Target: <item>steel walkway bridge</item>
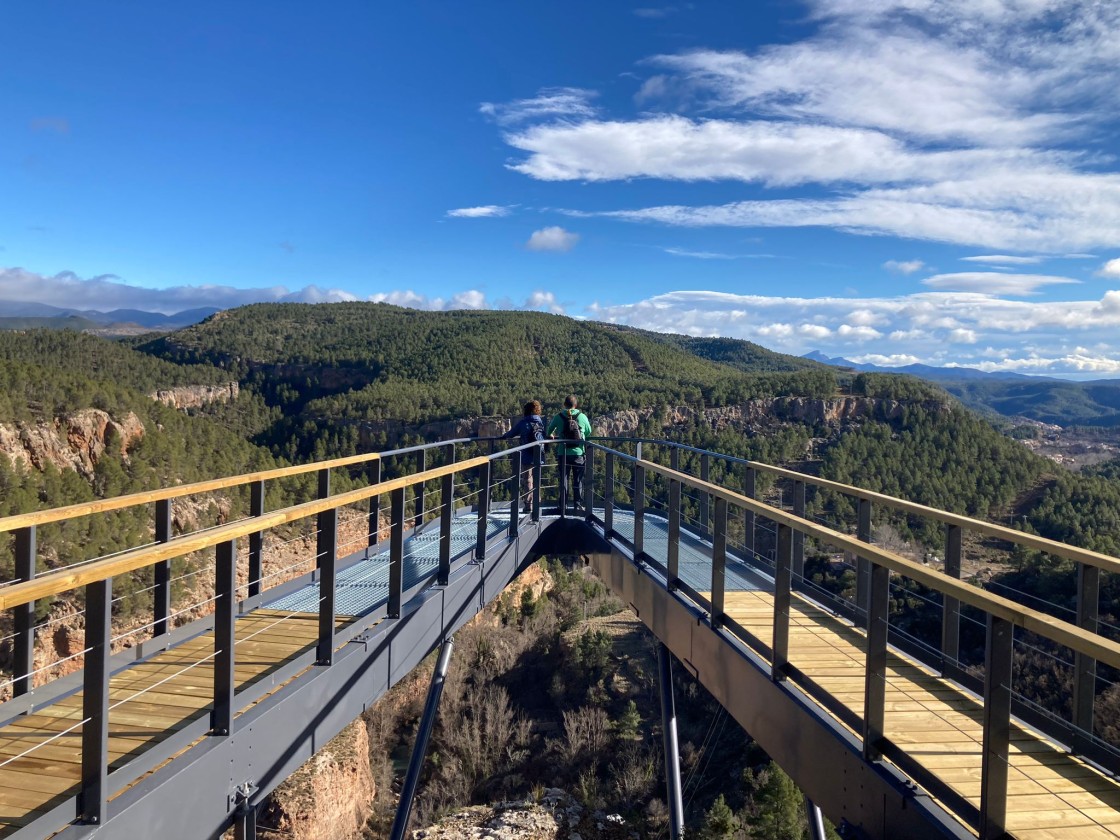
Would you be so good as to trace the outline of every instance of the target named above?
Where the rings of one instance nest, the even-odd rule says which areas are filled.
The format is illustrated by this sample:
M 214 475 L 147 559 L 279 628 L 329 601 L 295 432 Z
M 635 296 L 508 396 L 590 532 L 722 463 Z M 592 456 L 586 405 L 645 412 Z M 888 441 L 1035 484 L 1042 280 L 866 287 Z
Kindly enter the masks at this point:
M 671 834 L 683 826 L 671 674 L 673 660 L 697 678 L 807 795 L 814 836 L 823 836 L 821 812 L 853 837 L 1079 839 L 1120 837 L 1120 750 L 1109 739 L 1119 721 L 1101 719 L 1100 700 L 1120 666 L 1116 628 L 1100 612 L 1101 574 L 1120 571 L 1118 559 L 797 472 L 662 441 L 601 439 L 589 444 L 582 507 L 568 506 L 553 458 L 533 465 L 534 445 L 504 449 L 463 439 L 230 477 L 1 519 L 15 573 L 0 589 L 12 666 L 0 711 L 0 838 L 211 838 L 232 827 L 239 838 L 254 837 L 256 807 L 271 790 L 438 647 L 442 647 L 395 831 L 402 834 L 454 634 L 539 556 L 581 555 L 660 641 L 660 677 Z M 961 579 L 980 543 L 986 549 L 1040 551 L 1071 567 L 1076 596 L 1070 613 Z M 120 511 L 147 511 L 149 543 L 56 568 L 45 546 L 57 529 Z M 932 567 L 872 542 L 872 507 L 878 515 L 931 521 L 944 529 L 943 554 Z M 53 634 L 73 616 L 41 617 L 50 598 L 83 610 L 84 639 L 66 662 L 37 661 L 35 636 Z M 1040 703 L 1027 653 L 1051 658 L 1072 688 L 1064 713 Z M 218 526 L 184 531 L 185 512 L 217 492 L 243 506 Z M 315 481 L 307 501 L 270 511 L 266 505 L 269 487 L 299 493 L 299 481 Z M 122 624 L 124 601 L 145 617 Z

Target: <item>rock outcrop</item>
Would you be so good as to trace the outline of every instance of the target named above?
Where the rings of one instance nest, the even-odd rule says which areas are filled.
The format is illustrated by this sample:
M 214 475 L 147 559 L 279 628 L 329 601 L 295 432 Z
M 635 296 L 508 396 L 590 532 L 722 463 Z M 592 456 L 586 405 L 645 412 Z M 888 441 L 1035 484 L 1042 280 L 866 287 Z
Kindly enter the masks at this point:
M 260 817 L 260 824 L 294 840 L 354 840 L 362 836 L 362 830 L 371 812 L 375 789 L 369 758 L 369 741 L 364 721 L 359 719 L 347 727 L 318 753 L 269 795 L 266 811 Z
M 230 402 L 236 400 L 239 394 L 239 384 L 236 380 L 219 385 L 203 385 L 183 386 L 155 391 L 148 395 L 151 399 L 179 410 L 198 407 L 215 402 Z
M 87 479 L 92 477 L 97 463 L 110 447 L 120 456 L 127 459 L 129 450 L 144 437 L 145 429 L 139 418 L 131 411 L 117 421 L 101 409 L 84 409 L 63 417 L 31 424 L 0 425 L 0 454 L 7 456 L 13 465 L 31 467 L 42 471 L 50 463 L 60 469 L 73 469 Z
M 545 789 L 539 801 L 506 802 L 488 806 L 469 806 L 449 815 L 430 827 L 414 830 L 411 834 L 412 840 L 633 840 L 638 836 L 619 815 L 587 810 L 561 789 Z

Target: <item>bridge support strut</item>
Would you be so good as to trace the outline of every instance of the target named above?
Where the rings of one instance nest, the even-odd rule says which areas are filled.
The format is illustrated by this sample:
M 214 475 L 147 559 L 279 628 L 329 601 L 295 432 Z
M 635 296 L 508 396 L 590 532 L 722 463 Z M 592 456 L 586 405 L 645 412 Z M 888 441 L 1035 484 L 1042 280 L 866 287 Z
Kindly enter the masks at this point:
M 684 832 L 684 812 L 680 770 L 676 712 L 672 679 L 672 656 L 667 646 L 661 642 L 658 647 L 659 683 L 660 687 L 667 794 L 670 817 L 670 840 L 680 840 Z
M 823 815 L 819 807 L 811 800 L 806 797 L 805 800 L 807 813 L 809 834 L 810 840 L 827 840 L 827 834 L 825 829 Z
M 402 786 L 397 810 L 390 834 L 390 840 L 404 840 L 415 794 L 439 704 L 454 643 L 453 635 L 443 640 L 435 669 L 433 673 L 413 752 L 404 782 Z

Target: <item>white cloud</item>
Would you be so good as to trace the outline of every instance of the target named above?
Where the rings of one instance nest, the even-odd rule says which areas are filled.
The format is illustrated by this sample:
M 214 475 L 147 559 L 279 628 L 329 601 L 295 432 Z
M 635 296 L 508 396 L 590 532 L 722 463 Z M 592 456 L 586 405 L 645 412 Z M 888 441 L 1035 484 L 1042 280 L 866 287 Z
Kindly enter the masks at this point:
M 917 363 L 943 364 L 950 359 L 964 366 L 980 367 L 982 362 L 998 367 L 1010 358 L 1028 353 L 1050 360 L 1042 370 L 1055 373 L 1082 371 L 1092 364 L 1120 363 L 1120 290 L 1109 290 L 1098 300 L 1026 301 L 972 292 L 925 292 L 908 295 L 860 299 L 854 312 L 852 298 L 836 297 L 801 298 L 735 294 L 710 291 L 678 291 L 624 304 L 591 306 L 588 311 L 593 318 L 665 332 L 685 332 L 695 335 L 720 335 L 756 341 L 783 352 L 803 353 L 813 349 L 858 360 L 853 351 L 884 357 L 907 357 L 895 364 Z M 1080 353 L 1069 343 L 1074 335 L 1078 345 L 1094 349 Z M 1023 336 L 1031 336 L 1031 348 L 1024 347 Z M 1078 357 L 1106 360 L 1092 363 Z M 992 350 L 1013 347 L 1017 350 Z
M 495 119 L 499 124 L 506 125 L 527 120 L 548 119 L 591 118 L 596 112 L 589 102 L 596 96 L 596 92 L 574 87 L 551 87 L 541 89 L 535 97 L 524 99 L 502 104 L 485 102 L 480 107 L 480 112 Z
M 456 218 L 482 218 L 501 217 L 509 215 L 512 210 L 513 206 L 493 205 L 485 205 L 473 207 L 455 209 L 447 211 L 446 216 Z
M 1044 286 L 1067 284 L 1079 284 L 1077 280 L 1060 276 L 1021 274 L 1009 274 L 990 272 L 961 272 L 935 275 L 920 281 L 925 285 L 933 289 L 972 292 L 996 295 L 1031 295 Z
M 1115 246 L 1115 231 L 1120 228 L 1120 178 L 1114 160 L 1099 151 L 1117 114 L 1116 90 L 1120 90 L 1120 4 L 1073 0 L 1059 4 L 1046 0 L 896 0 L 871 4 L 850 0 L 811 0 L 809 18 L 817 29 L 800 41 L 760 47 L 751 52 L 699 50 L 647 59 L 651 72 L 635 96 L 638 105 L 665 99 L 661 113 L 614 118 L 599 117 L 582 98 L 559 122 L 549 109 L 507 133 L 506 141 L 524 153 L 510 168 L 539 180 L 614 181 L 643 178 L 679 181 L 732 180 L 772 187 L 805 187 L 801 194 L 707 206 L 671 205 L 617 210 L 601 216 L 673 225 L 768 227 L 822 226 L 862 234 L 888 235 L 992 249 L 1059 254 Z M 992 265 L 1026 265 L 1029 256 Z
M 921 363 L 919 358 L 912 355 L 902 353 L 886 355 L 871 353 L 869 354 L 855 355 L 849 360 L 861 364 L 871 364 L 884 367 L 898 367 Z
M 1116 258 L 1108 261 L 1097 272 L 1099 276 L 1110 278 L 1120 278 L 1120 258 Z
M 906 275 L 914 273 L 924 268 L 925 264 L 922 260 L 914 259 L 915 260 L 903 261 L 889 260 L 883 263 L 883 267 L 889 271 Z
M 664 252 L 676 256 L 686 257 L 709 260 L 713 259 L 720 260 L 731 260 L 739 258 L 735 255 L 716 252 L 702 251 L 694 251 L 678 248 L 663 248 Z
M 260 302 L 337 302 L 358 300 L 357 296 L 344 290 L 310 285 L 294 291 L 282 286 L 262 288 L 241 288 L 217 285 L 184 285 L 155 289 L 127 284 L 112 274 L 83 279 L 72 272 L 63 272 L 50 277 L 19 268 L 0 269 L 0 301 L 23 302 L 37 302 L 63 308 L 105 311 L 121 308 L 129 308 L 172 314 L 188 309 L 212 307 L 222 309 Z
M 565 310 L 556 300 L 555 295 L 551 292 L 538 290 L 532 293 L 527 299 L 523 307 L 524 309 L 544 311 L 556 314 L 564 314 Z
M 982 264 L 999 266 L 1004 265 L 1028 265 L 1041 263 L 1043 258 L 1039 256 L 1020 256 L 998 255 L 978 255 L 976 256 L 962 257 L 961 261 L 973 262 Z
M 533 232 L 526 244 L 527 249 L 535 251 L 569 251 L 575 246 L 579 239 L 579 235 L 566 230 L 559 226 L 549 226 Z
M 430 297 L 412 290 L 396 290 L 369 295 L 368 300 L 373 302 L 384 303 L 415 309 L 433 311 L 465 310 L 527 310 L 544 311 L 556 314 L 564 314 L 565 310 L 556 300 L 552 292 L 541 290 L 534 291 L 520 306 L 506 298 L 491 302 L 481 290 L 471 289 L 446 297 Z

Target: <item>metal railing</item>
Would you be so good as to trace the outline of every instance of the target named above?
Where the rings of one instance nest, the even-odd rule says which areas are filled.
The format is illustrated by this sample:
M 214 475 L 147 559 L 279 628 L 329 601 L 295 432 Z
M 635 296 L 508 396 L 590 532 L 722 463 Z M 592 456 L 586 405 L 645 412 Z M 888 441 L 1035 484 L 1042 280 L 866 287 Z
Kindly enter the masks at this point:
M 724 628 L 770 659 L 772 680 L 792 679 L 862 736 L 864 757 L 871 762 L 886 757 L 942 798 L 984 837 L 999 836 L 1005 826 L 1013 691 L 1012 663 L 1015 626 L 1074 652 L 1074 719 L 1061 731 L 1071 748 L 1092 759 L 1115 763 L 1116 752 L 1092 735 L 1097 663 L 1120 669 L 1120 644 L 1097 633 L 1101 571 L 1120 572 L 1120 559 L 818 477 L 676 443 L 642 438 L 596 438 L 589 447 L 589 460 L 602 456 L 605 462 L 601 480 L 602 514 L 588 513 L 610 539 L 621 539 L 614 529 L 618 469 L 624 465 L 630 470 L 626 488 L 634 521 L 634 538 L 628 541 L 635 558 L 660 566 L 644 550 L 648 478 L 658 475 L 665 484 L 660 515 L 667 520 L 668 548 L 663 571 L 668 589 L 681 592 L 709 614 L 712 628 Z M 895 641 L 889 615 L 891 574 L 920 584 L 941 595 L 942 631 L 936 664 L 944 676 L 956 679 L 969 677 L 959 668 L 961 609 L 968 606 L 984 614 L 985 653 L 982 684 L 983 758 L 979 809 L 953 792 L 884 734 L 888 640 Z M 789 664 L 791 594 L 805 585 L 805 546 L 807 537 L 844 552 L 857 559 L 856 609 L 848 611 L 862 626 L 866 642 L 864 712 L 860 718 Z M 967 530 L 1051 554 L 1077 563 L 1077 620 L 1067 622 L 960 580 L 963 535 Z M 755 530 L 763 518 L 776 525 L 773 572 L 773 644 L 767 647 L 725 612 L 730 507 L 739 509 L 743 517 L 743 558 L 755 557 Z M 946 527 L 944 573 L 871 544 L 872 504 L 941 521 Z M 708 596 L 682 581 L 679 566 L 683 489 L 694 490 L 699 513 L 696 531 L 712 556 Z M 824 488 L 849 496 L 855 503 L 854 536 L 806 518 L 806 486 Z M 793 481 L 792 512 L 769 505 L 754 498 L 759 472 Z M 740 471 L 741 494 L 708 481 L 713 460 Z M 651 445 L 669 448 L 669 467 L 643 458 Z M 696 456 L 699 477 L 680 469 L 682 452 Z M 609 447 L 608 443 L 633 446 L 633 454 Z

